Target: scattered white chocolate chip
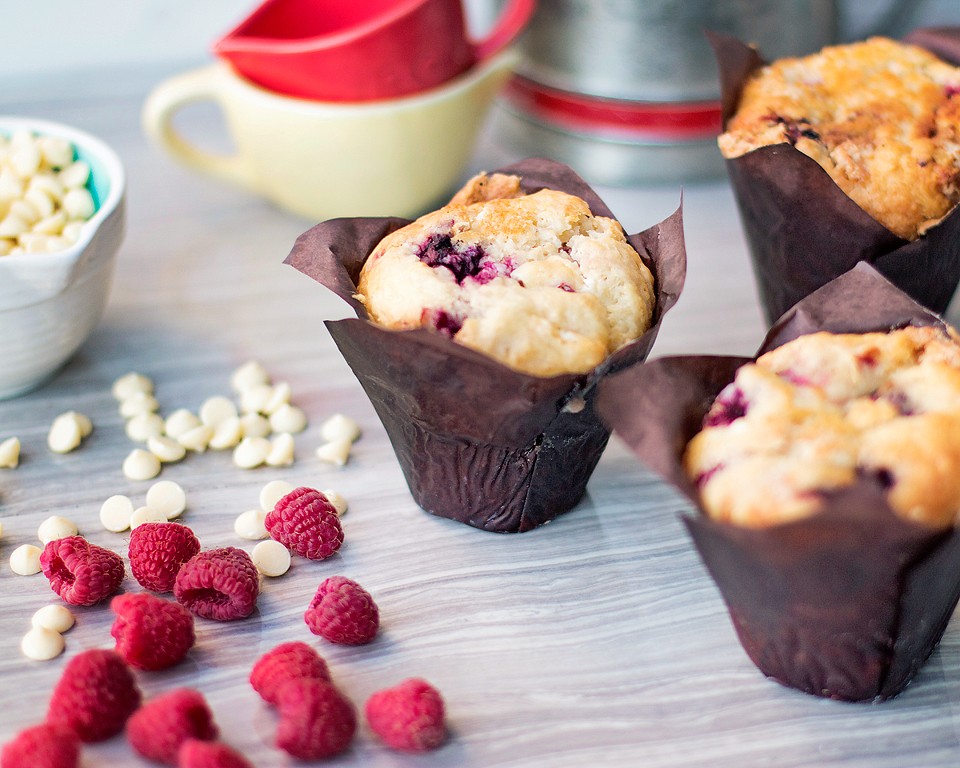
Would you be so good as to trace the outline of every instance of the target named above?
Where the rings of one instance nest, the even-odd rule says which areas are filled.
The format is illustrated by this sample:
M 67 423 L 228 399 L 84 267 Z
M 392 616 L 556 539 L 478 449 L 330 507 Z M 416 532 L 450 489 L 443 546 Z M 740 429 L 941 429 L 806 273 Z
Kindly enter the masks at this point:
M 244 413 L 265 413 L 267 406 L 271 399 L 274 390 L 271 385 L 265 383 L 254 385 L 240 392 L 240 410 Z
M 161 470 L 161 463 L 158 457 L 149 451 L 137 448 L 129 453 L 123 462 L 122 467 L 123 474 L 130 480 L 148 480 L 157 476 Z
M 180 408 L 171 413 L 167 418 L 164 424 L 164 431 L 167 436 L 178 439 L 183 435 L 200 426 L 201 422 L 199 418 L 189 410 L 184 408 Z
M 271 421 L 257 413 L 246 413 L 240 418 L 241 430 L 244 437 L 267 437 L 273 431 Z
M 214 428 L 208 425 L 200 425 L 181 434 L 176 438 L 178 442 L 188 450 L 200 453 L 205 452 L 214 434 Z
M 280 382 L 274 386 L 270 397 L 263 407 L 262 412 L 268 415 L 272 415 L 276 411 L 283 405 L 289 403 L 291 398 L 291 388 L 288 382 Z
M 231 385 L 234 390 L 241 393 L 254 386 L 268 384 L 269 382 L 269 375 L 262 365 L 258 361 L 251 360 L 238 367 L 233 373 L 231 377 Z
M 222 396 L 213 396 L 204 401 L 200 408 L 199 415 L 201 422 L 215 427 L 225 420 L 238 417 L 238 413 L 237 408 L 233 401 L 226 397 Z
M 259 501 L 261 508 L 265 513 L 273 510 L 277 502 L 284 496 L 294 490 L 296 486 L 284 480 L 272 480 L 264 485 L 259 494 Z
M 28 659 L 39 661 L 46 661 L 54 658 L 61 654 L 65 647 L 65 641 L 60 633 L 43 627 L 32 627 L 24 636 L 21 642 L 21 651 Z
M 146 494 L 146 505 L 163 513 L 168 520 L 178 518 L 186 508 L 186 494 L 181 486 L 173 481 L 163 480 L 151 485 Z
M 59 415 L 54 420 L 49 431 L 47 440 L 49 449 L 57 453 L 67 453 L 78 447 L 84 438 L 92 432 L 92 423 L 88 417 L 75 411 L 70 411 Z
M 288 433 L 282 433 L 275 436 L 271 441 L 271 448 L 265 460 L 266 465 L 274 467 L 288 466 L 293 464 L 295 459 L 295 449 L 293 436 Z
M 287 547 L 275 540 L 269 539 L 260 542 L 254 547 L 250 557 L 260 573 L 269 577 L 277 577 L 286 573 L 289 569 L 291 562 L 291 555 Z
M 74 626 L 75 622 L 75 618 L 71 611 L 62 604 L 52 604 L 42 607 L 34 613 L 31 620 L 32 627 L 37 628 L 44 628 L 57 633 L 62 634 L 66 632 Z
M 134 372 L 130 372 L 120 377 L 113 382 L 111 389 L 111 393 L 116 400 L 121 402 L 138 393 L 152 394 L 154 390 L 154 386 L 152 380 L 141 374 Z
M 78 535 L 78 530 L 77 525 L 72 521 L 64 517 L 55 515 L 49 517 L 40 524 L 37 534 L 40 541 L 45 545 L 51 541 L 71 536 Z
M 149 522 L 157 522 L 164 523 L 168 521 L 166 514 L 162 511 L 149 506 L 143 506 L 134 510 L 130 519 L 130 529 L 132 530 L 144 523 Z
M 241 423 L 238 416 L 233 416 L 225 419 L 216 424 L 213 428 L 213 433 L 208 441 L 208 445 L 211 449 L 218 450 L 223 450 L 233 448 L 237 446 L 243 438 Z
M 152 453 L 163 463 L 168 463 L 177 462 L 181 460 L 185 457 L 187 449 L 179 442 L 173 438 L 161 435 L 150 437 L 147 442 L 147 448 Z
M 259 437 L 250 437 L 242 439 L 233 451 L 233 461 L 239 468 L 250 469 L 263 465 L 270 453 L 272 446 L 268 439 Z
M 131 395 L 120 402 L 119 409 L 120 415 L 126 418 L 131 418 L 137 415 L 145 413 L 154 413 L 159 407 L 159 402 L 152 394 L 144 392 L 138 392 Z
M 269 425 L 274 432 L 281 433 L 298 433 L 304 430 L 307 425 L 307 419 L 303 410 L 288 403 L 284 403 L 271 413 L 269 419 Z
M 360 437 L 361 431 L 357 422 L 349 417 L 338 413 L 325 420 L 320 428 L 321 437 L 328 442 L 332 442 L 346 440 L 352 442 L 356 441 Z
M 164 421 L 158 414 L 151 412 L 146 412 L 135 415 L 126 422 L 125 431 L 129 439 L 135 442 L 145 442 L 151 438 L 163 435 L 165 426 Z
M 14 549 L 10 556 L 9 561 L 11 569 L 18 575 L 27 576 L 39 573 L 41 569 L 40 562 L 40 555 L 42 551 L 39 547 L 29 544 L 23 544 Z
M 101 524 L 109 531 L 119 533 L 129 528 L 134 506 L 132 500 L 124 495 L 113 495 L 104 501 L 101 507 L 99 515 Z
M 0 443 L 0 468 L 15 468 L 19 465 L 20 451 L 20 440 L 16 437 L 10 437 Z
M 316 454 L 317 458 L 324 462 L 331 463 L 341 467 L 345 465 L 349 457 L 352 446 L 351 440 L 336 440 L 324 444 L 316 449 Z
M 266 538 L 270 535 L 265 527 L 264 522 L 267 512 L 263 510 L 248 510 L 237 517 L 234 524 L 234 531 L 239 537 L 249 540 L 258 540 Z
M 348 511 L 348 502 L 344 497 L 334 490 L 330 489 L 322 491 L 323 494 L 335 509 L 338 516 L 342 516 Z

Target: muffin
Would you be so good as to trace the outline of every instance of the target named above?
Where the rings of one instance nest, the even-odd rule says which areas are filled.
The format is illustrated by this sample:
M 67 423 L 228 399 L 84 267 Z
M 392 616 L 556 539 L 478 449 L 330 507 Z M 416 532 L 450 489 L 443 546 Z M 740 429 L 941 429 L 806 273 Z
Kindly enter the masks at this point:
M 953 331 L 864 263 L 803 299 L 772 328 L 756 358 L 709 356 L 666 357 L 623 371 L 601 382 L 597 410 L 643 462 L 682 492 L 697 510 L 682 519 L 706 567 L 719 588 L 744 651 L 763 673 L 782 684 L 819 696 L 854 701 L 880 701 L 902 692 L 938 643 L 960 596 L 960 554 L 957 428 L 960 411 L 960 342 Z
M 374 322 L 391 329 L 431 328 L 516 370 L 539 376 L 589 372 L 616 350 L 639 338 L 650 325 L 655 302 L 652 275 L 615 219 L 593 215 L 585 201 L 563 191 L 544 189 L 525 195 L 517 175 L 477 175 L 445 206 L 388 235 L 375 248 L 361 270 L 357 296 Z
M 718 139 L 740 211 L 765 312 L 770 323 L 815 289 L 866 260 L 908 294 L 935 312 L 944 313 L 960 278 L 960 69 L 920 46 L 880 38 L 827 48 L 809 56 L 764 63 L 757 51 L 728 36 L 711 35 L 720 68 L 723 99 L 723 131 Z
M 527 532 L 577 505 L 610 435 L 593 411 L 597 382 L 610 373 L 638 364 L 650 351 L 665 313 L 676 302 L 686 274 L 681 211 L 641 233 L 625 237 L 609 209 L 589 186 L 566 165 L 534 158 L 471 180 L 448 205 L 413 222 L 395 218 L 331 220 L 318 225 L 299 237 L 286 261 L 336 293 L 354 309 L 358 317 L 326 322 L 326 327 L 372 403 L 387 432 L 414 500 L 430 513 L 493 532 Z
M 850 485 L 859 477 L 875 478 L 885 490 L 889 506 L 902 518 L 939 528 L 953 525 L 960 510 L 960 344 L 953 330 L 909 327 L 882 333 L 844 334 L 821 332 L 806 335 L 764 354 L 738 369 L 734 381 L 723 389 L 706 413 L 701 431 L 688 443 L 683 461 L 685 470 L 698 489 L 703 507 L 712 519 L 752 527 L 780 524 L 814 514 L 824 506 L 821 493 Z

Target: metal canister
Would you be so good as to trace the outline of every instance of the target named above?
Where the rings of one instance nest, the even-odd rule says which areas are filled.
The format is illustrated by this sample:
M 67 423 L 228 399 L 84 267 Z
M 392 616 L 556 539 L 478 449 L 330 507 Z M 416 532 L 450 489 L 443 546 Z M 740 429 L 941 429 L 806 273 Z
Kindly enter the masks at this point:
M 835 0 L 542 0 L 520 44 L 522 62 L 500 102 L 504 111 L 496 127 L 510 146 L 526 155 L 545 155 L 567 163 L 593 182 L 613 185 L 706 178 L 722 174 L 722 160 L 715 144 L 720 124 L 719 86 L 713 53 L 705 36 L 705 30 L 725 32 L 758 45 L 768 59 L 813 52 L 837 39 L 837 10 Z

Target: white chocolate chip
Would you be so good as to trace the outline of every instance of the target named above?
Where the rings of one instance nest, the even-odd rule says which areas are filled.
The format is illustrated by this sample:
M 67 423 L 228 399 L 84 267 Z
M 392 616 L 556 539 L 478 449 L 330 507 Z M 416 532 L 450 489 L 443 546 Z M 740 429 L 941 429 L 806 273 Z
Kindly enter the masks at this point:
M 356 421 L 349 417 L 339 413 L 330 417 L 321 425 L 320 430 L 321 437 L 327 442 L 331 442 L 345 440 L 352 442 L 356 441 L 360 437 L 361 431 L 359 426 Z
M 62 604 L 51 604 L 41 608 L 34 613 L 31 620 L 32 627 L 37 628 L 44 628 L 62 635 L 75 625 L 75 618 L 71 611 Z
M 267 415 L 271 415 L 283 405 L 289 403 L 291 398 L 291 390 L 290 385 L 286 382 L 280 382 L 274 386 L 270 397 L 261 411 Z
M 165 523 L 169 520 L 164 512 L 149 506 L 143 506 L 134 510 L 130 519 L 130 529 L 132 530 L 144 523 L 149 522 L 156 522 Z
M 148 480 L 157 476 L 161 470 L 161 463 L 157 456 L 147 450 L 136 448 L 129 453 L 123 462 L 122 467 L 123 474 L 130 480 Z
M 128 497 L 123 495 L 113 495 L 104 501 L 100 510 L 100 523 L 109 531 L 120 533 L 129 528 L 134 508 L 132 500 Z
M 148 438 L 147 445 L 148 450 L 164 463 L 178 462 L 184 458 L 186 454 L 186 448 L 173 438 L 165 436 L 156 436 Z
M 163 436 L 165 428 L 165 423 L 161 416 L 156 413 L 150 412 L 146 412 L 135 415 L 126 422 L 125 429 L 127 435 L 129 439 L 135 442 L 145 442 L 151 438 Z
M 146 505 L 158 510 L 165 514 L 167 520 L 178 518 L 186 508 L 186 494 L 181 486 L 174 481 L 164 480 L 153 484 L 148 490 L 146 496 Z
M 164 430 L 167 436 L 178 439 L 183 435 L 200 426 L 201 422 L 197 416 L 185 408 L 174 410 L 167 418 L 164 425 Z
M 240 396 L 240 408 L 243 413 L 265 413 L 268 404 L 272 398 L 274 389 L 270 384 L 255 384 L 241 391 Z
M 45 235 L 61 235 L 66 222 L 66 218 L 62 211 L 57 211 L 40 220 L 33 227 L 31 232 Z
M 58 137 L 47 136 L 37 137 L 36 142 L 42 157 L 48 165 L 55 168 L 68 166 L 73 160 L 74 151 L 72 145 L 68 140 Z
M 241 393 L 246 390 L 254 386 L 260 385 L 269 384 L 269 376 L 267 372 L 259 362 L 251 360 L 238 367 L 233 373 L 231 377 L 231 385 L 234 390 Z
M 331 463 L 341 467 L 345 465 L 349 457 L 352 446 L 351 440 L 336 440 L 324 444 L 315 450 L 317 458 L 324 462 Z
M 213 428 L 213 433 L 209 440 L 209 448 L 216 450 L 223 450 L 233 448 L 237 446 L 243 438 L 241 423 L 239 417 L 233 416 L 225 419 L 217 424 Z
M 241 468 L 250 469 L 260 466 L 265 462 L 271 450 L 272 444 L 267 438 L 252 437 L 242 439 L 233 452 L 233 460 L 234 464 Z
M 91 194 L 85 187 L 75 187 L 66 192 L 61 202 L 63 209 L 70 219 L 74 219 L 85 220 L 90 218 L 96 210 L 95 204 Z
M 286 573 L 289 569 L 291 562 L 290 552 L 283 544 L 271 539 L 260 542 L 254 547 L 250 557 L 260 573 L 269 577 L 277 577 Z
M 9 212 L 0 222 L 0 237 L 7 238 L 16 238 L 30 230 L 31 226 L 31 222 L 21 217 Z
M 295 459 L 295 448 L 293 436 L 288 433 L 282 433 L 275 436 L 271 441 L 271 448 L 265 460 L 266 465 L 274 467 L 288 466 L 293 464 Z
M 0 443 L 0 468 L 15 468 L 19 465 L 20 451 L 20 440 L 16 437 L 10 437 Z
M 215 432 L 214 428 L 208 425 L 200 425 L 187 431 L 177 437 L 178 442 L 188 450 L 200 453 L 205 452 Z
M 37 534 L 40 541 L 45 545 L 51 541 L 76 535 L 78 534 L 78 529 L 75 523 L 67 518 L 55 515 L 49 517 L 40 524 Z
M 120 402 L 119 409 L 120 415 L 126 418 L 131 418 L 139 414 L 156 412 L 160 405 L 157 400 L 152 394 L 144 392 L 138 392 L 131 395 Z
M 335 509 L 338 516 L 342 516 L 348 511 L 348 502 L 344 497 L 334 490 L 330 489 L 322 491 L 323 494 Z
M 46 661 L 54 658 L 61 654 L 65 647 L 65 641 L 61 634 L 52 630 L 42 627 L 32 627 L 24 636 L 21 642 L 21 651 L 28 659 L 39 661 Z
M 58 175 L 58 179 L 63 186 L 67 188 L 80 188 L 87 184 L 90 173 L 90 167 L 84 160 L 77 160 L 61 170 Z
M 27 576 L 41 572 L 40 559 L 40 555 L 42 551 L 39 547 L 29 544 L 23 544 L 14 549 L 10 556 L 9 562 L 11 568 L 16 575 Z
M 265 484 L 261 490 L 259 496 L 259 501 L 261 508 L 264 512 L 272 511 L 279 500 L 294 490 L 296 486 L 284 480 L 274 480 Z
M 77 413 L 71 411 L 60 415 L 54 419 L 47 437 L 48 447 L 56 453 L 67 453 L 72 451 L 80 445 L 84 436 L 84 424 Z
M 237 408 L 233 401 L 226 397 L 222 396 L 213 396 L 204 401 L 200 408 L 199 415 L 201 422 L 215 427 L 226 420 L 238 417 Z
M 138 393 L 149 394 L 153 394 L 154 390 L 154 385 L 151 379 L 143 375 L 136 372 L 130 372 L 120 377 L 114 381 L 111 388 L 111 392 L 113 396 L 117 401 L 121 402 Z
M 241 430 L 244 437 L 265 437 L 269 436 L 272 430 L 271 421 L 257 413 L 247 413 L 240 417 Z
M 265 527 L 264 522 L 267 512 L 263 510 L 248 510 L 237 517 L 234 524 L 234 531 L 239 537 L 249 540 L 258 540 L 266 538 L 270 535 Z
M 294 434 L 303 431 L 307 425 L 307 419 L 305 414 L 301 408 L 285 403 L 270 414 L 269 421 L 270 426 L 274 432 L 281 433 L 289 433 Z

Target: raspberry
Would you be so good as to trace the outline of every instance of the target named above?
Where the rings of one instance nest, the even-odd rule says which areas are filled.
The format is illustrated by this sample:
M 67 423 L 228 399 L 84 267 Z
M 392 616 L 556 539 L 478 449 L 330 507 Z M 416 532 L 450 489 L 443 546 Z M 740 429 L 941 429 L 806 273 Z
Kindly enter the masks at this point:
M 127 722 L 127 739 L 136 752 L 146 758 L 170 765 L 176 765 L 179 747 L 188 739 L 209 740 L 217 738 L 219 731 L 213 720 L 212 714 L 202 694 L 192 689 L 183 688 L 173 690 L 146 703 Z
M 259 593 L 259 574 L 249 555 L 243 550 L 231 546 L 199 553 L 184 564 L 177 575 L 174 587 L 174 594 L 177 600 L 197 616 L 222 621 L 228 621 L 247 617 L 253 612 Z
M 251 764 L 238 753 L 223 743 L 210 741 L 202 741 L 194 739 L 186 739 L 180 748 L 178 755 L 178 768 L 252 768 Z
M 41 567 L 50 584 L 52 590 L 58 594 L 64 602 L 73 605 L 92 606 L 117 591 L 124 576 L 124 565 L 121 557 L 112 551 L 90 543 L 80 536 L 70 536 L 48 542 L 40 556 Z
M 319 635 L 332 643 L 357 645 L 370 642 L 376 635 L 379 625 L 379 611 L 370 594 L 354 581 L 340 576 L 328 577 L 320 584 L 316 594 L 304 615 L 305 622 L 313 633 Z
M 314 560 L 324 559 L 337 552 L 343 541 L 343 532 L 335 508 L 321 492 L 300 486 L 281 498 L 266 516 L 265 526 L 271 537 L 302 557 Z
M 85 742 L 103 741 L 121 732 L 128 718 L 141 704 L 141 695 L 130 668 L 115 651 L 94 649 L 80 653 L 68 662 L 52 694 L 47 715 L 47 723 L 63 723 Z
M 435 688 L 422 679 L 410 678 L 391 688 L 375 692 L 367 701 L 365 707 L 365 717 L 371 729 L 386 744 L 393 749 L 418 752 L 433 750 L 445 741 L 444 705 L 441 695 Z
M 333 684 L 322 680 L 294 680 L 280 687 L 278 698 L 280 718 L 277 729 L 276 745 L 293 756 L 303 760 L 323 759 L 339 754 L 349 746 L 356 729 L 356 715 L 352 703 L 343 696 Z
M 189 527 L 176 523 L 148 522 L 139 525 L 131 531 L 128 552 L 131 571 L 135 579 L 146 589 L 159 593 L 172 592 L 177 573 L 184 562 L 188 561 L 200 551 L 200 542 Z
M 260 696 L 269 704 L 276 705 L 280 688 L 287 682 L 297 679 L 315 679 L 331 682 L 327 664 L 311 646 L 299 641 L 281 643 L 263 655 L 255 664 L 250 675 L 250 683 Z
M 116 650 L 128 664 L 139 669 L 152 670 L 164 669 L 180 662 L 196 641 L 192 614 L 181 605 L 146 593 L 117 595 L 111 602 L 111 609 L 117 614 L 110 633 L 116 640 Z
M 22 730 L 13 740 L 5 744 L 0 755 L 0 768 L 75 768 L 79 765 L 80 743 L 73 731 L 60 724 L 46 723 Z

